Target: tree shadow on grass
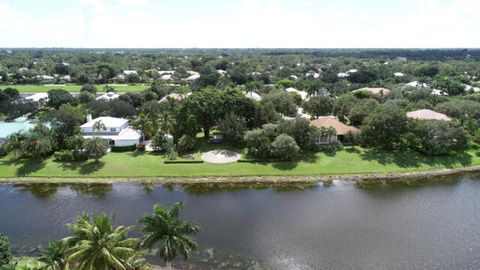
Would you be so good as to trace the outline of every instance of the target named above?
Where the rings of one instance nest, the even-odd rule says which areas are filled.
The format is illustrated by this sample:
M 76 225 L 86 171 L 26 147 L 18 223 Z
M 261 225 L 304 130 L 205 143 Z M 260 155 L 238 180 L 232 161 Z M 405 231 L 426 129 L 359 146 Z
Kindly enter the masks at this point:
M 292 161 L 288 161 L 284 162 L 273 162 L 272 165 L 275 168 L 281 170 L 287 171 L 295 169 L 298 165 L 298 162 Z
M 394 164 L 402 168 L 418 168 L 423 165 L 434 166 L 438 166 L 440 165 L 446 168 L 451 168 L 458 167 L 458 163 L 464 167 L 472 164 L 472 156 L 464 151 L 460 151 L 450 154 L 452 155 L 429 156 L 413 152 L 387 151 L 371 149 L 363 152 L 359 156 L 364 160 L 373 161 L 377 161 L 378 163 L 383 165 Z
M 93 173 L 101 169 L 106 165 L 103 161 L 87 161 L 85 162 L 64 162 L 60 165 L 63 169 L 74 170 L 72 171 L 77 171 L 82 175 L 88 175 Z
M 23 177 L 27 176 L 44 168 L 46 164 L 45 159 L 46 158 L 31 158 L 25 159 L 15 158 L 14 158 L 6 160 L 2 160 L 0 164 L 2 165 L 9 166 L 19 166 L 16 171 L 15 175 L 19 177 Z

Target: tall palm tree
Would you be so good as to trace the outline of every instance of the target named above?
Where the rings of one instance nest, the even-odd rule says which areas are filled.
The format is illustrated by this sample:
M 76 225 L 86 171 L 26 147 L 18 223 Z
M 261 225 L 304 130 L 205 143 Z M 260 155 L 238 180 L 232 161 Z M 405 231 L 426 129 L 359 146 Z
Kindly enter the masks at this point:
M 137 254 L 135 248 L 138 244 L 138 239 L 134 238 L 126 238 L 127 234 L 133 227 L 120 226 L 113 229 L 111 217 L 103 214 L 91 217 L 87 215 L 83 215 L 77 218 L 76 223 L 66 225 L 67 228 L 72 231 L 74 235 L 61 240 L 66 243 L 69 247 L 66 251 L 67 263 L 74 265 L 73 269 L 88 270 L 105 270 L 109 269 L 122 270 L 128 270 L 133 269 L 128 260 Z
M 23 154 L 36 157 L 40 156 L 44 156 L 50 154 L 53 150 L 52 142 L 50 138 L 36 132 L 31 131 L 27 135 L 24 140 L 21 144 L 21 149 Z
M 144 113 L 140 113 L 137 117 L 131 124 L 135 129 L 140 131 L 142 136 L 142 141 L 145 141 L 145 138 L 148 137 L 153 136 L 156 132 L 157 131 L 153 131 L 155 125 L 152 121 L 151 117 L 148 115 Z
M 104 121 L 98 120 L 100 121 L 96 121 L 93 125 L 92 128 L 94 132 L 100 132 L 102 130 L 106 130 L 106 127 L 104 123 L 102 122 Z
M 183 207 L 183 202 L 178 202 L 169 210 L 158 204 L 154 205 L 152 214 L 142 216 L 138 221 L 143 224 L 142 232 L 145 234 L 140 244 L 144 247 L 151 249 L 155 246 L 159 245 L 158 254 L 164 261 L 166 263 L 167 269 L 171 269 L 171 262 L 180 254 L 186 259 L 188 258 L 192 250 L 197 249 L 197 244 L 191 237 L 199 232 L 199 226 L 188 222 L 179 220 L 179 215 L 180 211 Z
M 66 266 L 65 259 L 65 254 L 66 246 L 61 242 L 50 242 L 47 247 L 41 250 L 41 255 L 38 260 L 46 265 L 41 270 L 64 270 Z

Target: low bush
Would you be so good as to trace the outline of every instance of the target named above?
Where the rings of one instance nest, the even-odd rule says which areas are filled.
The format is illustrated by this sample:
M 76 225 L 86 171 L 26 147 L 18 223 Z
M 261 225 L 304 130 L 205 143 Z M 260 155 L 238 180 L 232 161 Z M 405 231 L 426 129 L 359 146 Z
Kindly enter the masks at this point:
M 334 153 L 343 149 L 343 145 L 340 141 L 336 141 L 330 144 L 318 145 L 318 150 L 321 151 L 328 153 Z
M 139 148 L 142 144 L 137 145 L 119 146 L 111 146 L 111 152 L 125 152 L 134 151 Z M 144 148 L 144 145 L 143 146 Z
M 65 162 L 80 161 L 84 161 L 88 160 L 88 156 L 87 155 L 83 153 L 79 153 L 73 150 L 62 150 L 54 153 L 54 158 L 56 161 Z
M 146 148 L 145 144 L 141 143 L 141 144 L 136 145 L 133 147 L 137 149 L 136 150 L 140 152 L 144 152 Z
M 163 164 L 196 164 L 205 163 L 201 160 L 167 160 L 163 162 L 165 163 Z

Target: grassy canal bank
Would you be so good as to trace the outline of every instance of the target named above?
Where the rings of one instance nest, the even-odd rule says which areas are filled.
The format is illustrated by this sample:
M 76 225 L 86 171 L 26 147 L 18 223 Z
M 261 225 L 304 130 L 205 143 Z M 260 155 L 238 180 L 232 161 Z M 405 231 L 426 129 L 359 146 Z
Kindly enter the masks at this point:
M 412 152 L 387 152 L 361 148 L 351 149 L 347 148 L 334 154 L 319 153 L 301 156 L 296 162 L 239 162 L 221 165 L 202 163 L 195 163 L 167 164 L 164 156 L 148 152 L 109 153 L 98 162 L 93 161 L 79 162 L 57 162 L 51 157 L 43 159 L 14 159 L 9 156 L 0 159 L 0 181 L 7 182 L 99 182 L 136 181 L 177 182 L 201 182 L 203 177 L 203 182 L 218 181 L 229 178 L 244 179 L 252 179 L 260 181 L 287 181 L 312 180 L 324 177 L 338 177 L 349 178 L 404 175 L 424 175 L 430 173 L 444 173 L 476 170 L 480 163 L 480 155 L 477 149 L 473 149 L 448 156 L 426 156 Z

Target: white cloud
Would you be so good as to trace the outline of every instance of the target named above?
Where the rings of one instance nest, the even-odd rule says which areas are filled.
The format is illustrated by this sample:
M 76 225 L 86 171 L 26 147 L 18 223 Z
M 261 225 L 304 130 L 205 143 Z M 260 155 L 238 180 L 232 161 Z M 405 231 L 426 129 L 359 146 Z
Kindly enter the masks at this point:
M 406 7 L 403 11 L 398 11 L 393 8 L 373 9 L 366 8 L 358 9 L 333 2 L 324 4 L 311 0 L 244 0 L 238 4 L 230 4 L 228 8 L 215 10 L 215 6 L 210 7 L 214 12 L 203 14 L 186 5 L 173 4 L 167 5 L 149 0 L 79 0 L 81 9 L 59 14 L 50 18 L 40 17 L 16 9 L 14 5 L 3 4 L 0 0 L 0 25 L 5 26 L 0 29 L 0 47 L 313 47 L 317 48 L 340 47 L 479 47 L 480 39 L 475 33 L 480 25 L 480 17 L 476 13 L 480 8 L 480 0 L 455 0 L 448 3 L 438 0 L 406 0 L 400 1 L 386 0 L 394 4 Z

